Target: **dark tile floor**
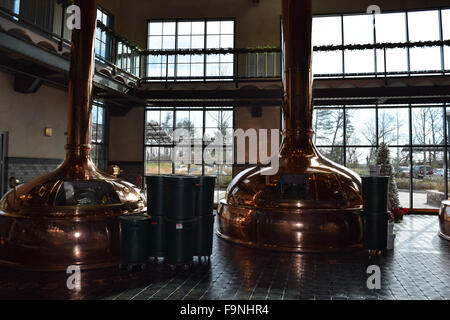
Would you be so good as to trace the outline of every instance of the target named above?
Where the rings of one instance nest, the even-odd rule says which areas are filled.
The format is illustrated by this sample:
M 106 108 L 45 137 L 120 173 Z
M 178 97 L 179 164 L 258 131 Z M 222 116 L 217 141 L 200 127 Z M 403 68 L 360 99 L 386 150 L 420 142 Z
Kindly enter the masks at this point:
M 370 262 L 366 250 L 341 255 L 333 254 L 294 254 L 259 251 L 233 245 L 217 238 L 214 241 L 214 252 L 210 263 L 195 263 L 190 271 L 179 270 L 171 271 L 161 262 L 155 265 L 150 265 L 146 271 L 130 273 L 116 268 L 82 272 L 81 290 L 69 291 L 66 286 L 67 275 L 63 273 L 37 273 L 12 271 L 7 269 L 0 269 L 0 299 L 134 299 L 138 300 L 157 299 L 250 299 L 254 300 L 273 299 L 363 300 L 370 299 L 424 299 L 450 299 L 450 243 L 437 236 L 438 226 L 437 216 L 407 216 L 401 224 L 396 225 L 396 249 Z M 381 269 L 381 289 L 375 291 L 367 289 L 366 267 L 373 264 L 379 265 Z

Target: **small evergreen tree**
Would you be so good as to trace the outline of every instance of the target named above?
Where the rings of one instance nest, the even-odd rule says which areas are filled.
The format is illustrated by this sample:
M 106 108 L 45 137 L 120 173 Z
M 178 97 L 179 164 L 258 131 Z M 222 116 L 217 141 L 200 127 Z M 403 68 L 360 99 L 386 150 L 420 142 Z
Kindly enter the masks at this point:
M 376 162 L 380 167 L 380 176 L 389 176 L 388 191 L 388 211 L 400 207 L 399 195 L 397 185 L 395 179 L 393 165 L 392 167 L 390 156 L 390 150 L 385 142 L 381 143 L 377 153 L 377 157 Z

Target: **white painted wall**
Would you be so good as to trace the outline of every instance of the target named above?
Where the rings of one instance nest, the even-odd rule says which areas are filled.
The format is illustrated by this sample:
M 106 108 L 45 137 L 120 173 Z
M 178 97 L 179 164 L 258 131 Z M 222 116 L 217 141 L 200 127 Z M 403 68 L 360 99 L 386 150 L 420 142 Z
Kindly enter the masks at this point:
M 67 126 L 67 92 L 43 85 L 35 94 L 24 94 L 15 92 L 13 88 L 13 76 L 0 71 L 0 131 L 9 133 L 8 157 L 42 158 L 49 159 L 64 159 L 65 155 L 64 145 L 66 144 L 66 138 L 65 134 Z M 53 130 L 53 137 L 44 137 L 44 127 L 51 127 Z

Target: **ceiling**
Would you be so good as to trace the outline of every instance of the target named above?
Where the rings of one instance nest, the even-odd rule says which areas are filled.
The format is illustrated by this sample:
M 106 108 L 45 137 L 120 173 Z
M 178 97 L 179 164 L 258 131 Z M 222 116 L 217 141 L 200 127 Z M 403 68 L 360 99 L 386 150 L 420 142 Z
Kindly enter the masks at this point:
M 365 12 L 369 6 L 376 4 L 380 7 L 382 11 L 391 11 L 407 9 L 418 9 L 442 7 L 450 7 L 450 2 L 446 0 L 376 0 L 378 1 L 371 0 L 313 0 L 314 14 L 348 13 L 359 12 Z M 255 0 L 166 0 L 150 0 L 154 6 L 176 7 L 193 5 L 194 6 L 220 6 L 224 7 L 224 4 L 231 9 L 232 7 L 241 8 L 244 6 L 258 6 L 252 2 Z M 136 7 L 142 6 L 144 7 L 148 4 L 143 4 L 146 0 L 100 0 L 99 2 L 108 3 L 116 7 L 131 6 L 131 2 Z M 260 4 L 264 2 L 279 2 L 281 7 L 281 0 L 259 0 Z

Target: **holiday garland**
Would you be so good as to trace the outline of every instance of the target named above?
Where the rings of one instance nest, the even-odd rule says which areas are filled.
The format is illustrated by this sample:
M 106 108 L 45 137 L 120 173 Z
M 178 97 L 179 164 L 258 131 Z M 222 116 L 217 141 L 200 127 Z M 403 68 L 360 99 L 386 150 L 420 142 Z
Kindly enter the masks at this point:
M 440 41 L 427 41 L 411 42 L 403 43 L 405 42 L 393 43 L 384 43 L 368 44 L 346 45 L 335 45 L 315 46 L 313 51 L 324 52 L 343 50 L 348 50 L 352 51 L 357 50 L 362 50 L 381 49 L 379 50 L 388 49 L 416 48 L 435 47 L 446 46 L 450 46 L 450 40 L 446 40 Z
M 120 35 L 116 33 L 110 28 L 105 25 L 99 20 L 97 22 L 97 27 L 101 30 L 105 32 L 109 35 L 113 37 L 113 38 L 129 47 L 131 50 L 140 54 L 144 50 L 139 47 L 138 46 L 133 44 L 127 39 Z
M 228 48 L 206 49 L 188 49 L 166 50 L 146 50 L 140 53 L 146 55 L 189 55 L 212 54 L 235 54 L 258 53 L 264 53 L 277 52 L 281 52 L 281 49 L 277 47 L 257 47 L 255 48 L 242 48 L 238 49 Z
M 163 50 L 145 50 L 133 44 L 128 40 L 103 24 L 101 21 L 97 21 L 97 25 L 100 29 L 126 45 L 133 51 L 139 55 L 186 55 L 219 54 L 237 54 L 260 53 L 278 53 L 282 52 L 282 48 L 275 46 L 267 46 L 244 48 L 228 48 L 206 49 L 185 49 Z M 450 40 L 437 41 L 429 41 L 389 43 L 364 44 L 342 45 L 332 45 L 314 46 L 314 52 L 328 52 L 346 50 L 346 51 L 365 50 L 369 50 L 380 49 L 378 50 L 391 49 L 420 48 L 450 46 Z

